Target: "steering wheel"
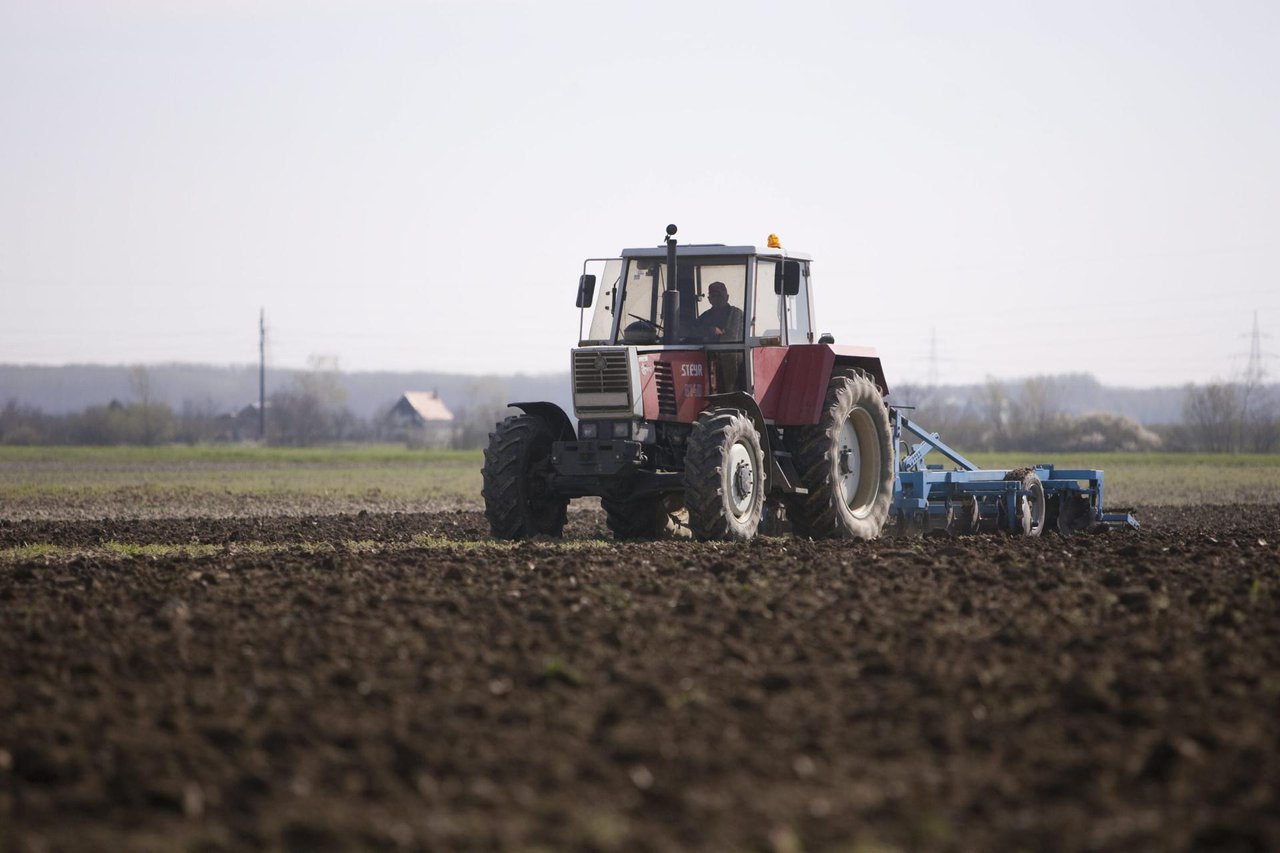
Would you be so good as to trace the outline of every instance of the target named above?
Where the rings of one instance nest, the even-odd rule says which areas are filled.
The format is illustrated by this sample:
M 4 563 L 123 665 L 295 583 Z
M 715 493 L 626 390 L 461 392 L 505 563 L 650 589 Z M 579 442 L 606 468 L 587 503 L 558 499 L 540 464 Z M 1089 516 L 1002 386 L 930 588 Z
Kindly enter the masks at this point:
M 662 325 L 652 320 L 642 316 L 631 313 L 628 313 L 628 316 L 653 327 L 656 331 L 662 331 Z

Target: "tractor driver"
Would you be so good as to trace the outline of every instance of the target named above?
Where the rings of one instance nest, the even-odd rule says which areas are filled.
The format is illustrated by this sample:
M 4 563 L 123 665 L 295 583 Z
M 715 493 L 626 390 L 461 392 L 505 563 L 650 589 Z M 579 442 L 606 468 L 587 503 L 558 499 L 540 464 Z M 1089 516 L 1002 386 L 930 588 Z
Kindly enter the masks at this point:
M 697 317 L 696 326 L 698 335 L 703 341 L 713 343 L 742 341 L 744 322 L 743 312 L 738 308 L 729 304 L 729 298 L 726 285 L 720 281 L 714 281 L 708 286 L 707 296 L 712 307 Z

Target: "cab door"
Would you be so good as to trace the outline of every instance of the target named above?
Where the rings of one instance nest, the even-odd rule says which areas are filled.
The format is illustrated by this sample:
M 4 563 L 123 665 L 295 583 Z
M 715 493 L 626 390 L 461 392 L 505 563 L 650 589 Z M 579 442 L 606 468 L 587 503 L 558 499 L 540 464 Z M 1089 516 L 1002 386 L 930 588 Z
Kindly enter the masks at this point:
M 784 343 L 791 345 L 812 343 L 817 339 L 812 330 L 812 309 L 810 293 L 809 261 L 800 261 L 800 284 L 797 294 L 780 297 L 783 309 L 785 334 Z
M 755 262 L 752 301 L 752 314 L 749 333 L 752 393 L 766 420 L 772 419 L 781 390 L 780 381 L 787 352 L 785 334 L 784 297 L 775 290 L 775 282 L 779 263 L 777 259 L 757 258 Z

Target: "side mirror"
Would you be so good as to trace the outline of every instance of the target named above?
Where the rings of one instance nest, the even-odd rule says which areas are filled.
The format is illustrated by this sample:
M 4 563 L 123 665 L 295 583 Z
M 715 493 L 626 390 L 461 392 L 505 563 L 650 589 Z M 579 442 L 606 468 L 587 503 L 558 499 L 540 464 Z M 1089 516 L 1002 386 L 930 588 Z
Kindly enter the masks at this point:
M 793 296 L 799 293 L 801 268 L 800 261 L 787 260 L 775 266 L 775 276 L 774 289 L 776 294 Z
M 580 276 L 576 303 L 576 307 L 580 308 L 586 308 L 591 307 L 596 283 L 596 276 L 593 274 L 584 274 Z

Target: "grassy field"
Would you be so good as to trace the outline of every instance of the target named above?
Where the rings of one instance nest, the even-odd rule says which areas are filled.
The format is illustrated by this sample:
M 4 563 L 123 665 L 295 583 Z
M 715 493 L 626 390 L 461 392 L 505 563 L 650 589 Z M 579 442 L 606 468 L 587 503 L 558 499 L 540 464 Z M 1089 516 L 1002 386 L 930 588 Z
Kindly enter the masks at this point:
M 0 517 L 79 517 L 191 515 L 227 515 L 369 511 L 418 511 L 479 504 L 481 451 L 412 450 L 384 444 L 303 449 L 242 446 L 182 447 L 0 447 Z M 977 464 L 998 469 L 1049 461 L 1059 466 L 1105 469 L 1109 505 L 1280 502 L 1280 455 L 1115 454 L 976 454 L 969 456 Z
M 196 446 L 134 447 L 0 447 L 1 495 L 106 491 L 127 487 L 188 488 L 219 493 L 226 490 L 248 494 L 323 494 L 353 496 L 375 491 L 387 496 L 477 496 L 480 489 L 481 451 L 413 450 L 388 445 L 355 445 L 324 448 L 293 448 Z
M 357 445 L 319 448 L 269 448 L 248 446 L 84 447 L 0 447 L 0 517 L 102 517 L 124 514 L 136 517 L 171 515 L 229 515 L 369 511 L 419 511 L 435 509 L 462 501 L 472 504 L 479 502 L 481 451 L 412 450 L 390 445 Z

